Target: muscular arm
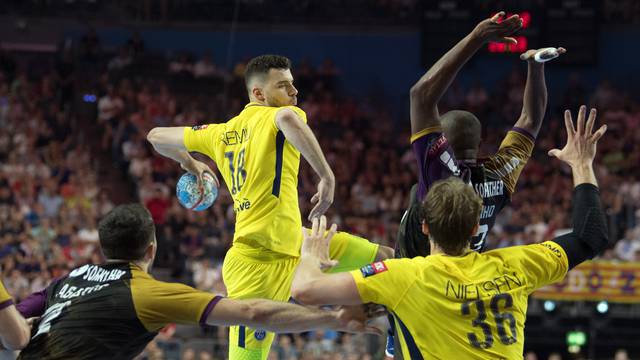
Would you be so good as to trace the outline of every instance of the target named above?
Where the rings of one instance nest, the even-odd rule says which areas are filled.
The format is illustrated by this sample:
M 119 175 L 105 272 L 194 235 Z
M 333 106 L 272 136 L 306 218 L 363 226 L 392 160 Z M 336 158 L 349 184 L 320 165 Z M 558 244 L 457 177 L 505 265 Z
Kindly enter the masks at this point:
M 410 109 L 411 131 L 413 135 L 424 129 L 440 125 L 439 116 L 437 105 L 439 101 L 447 90 L 461 68 L 480 48 L 484 42 L 473 31 L 460 41 L 431 67 L 412 87 L 410 91 Z
M 329 165 L 326 160 L 318 142 L 309 126 L 303 122 L 293 110 L 285 108 L 278 111 L 275 121 L 277 128 L 281 130 L 285 137 L 302 155 L 309 163 L 321 179 L 333 179 L 334 175 Z
M 207 325 L 224 326 L 241 324 L 274 332 L 302 332 L 320 328 L 339 328 L 345 325 L 339 311 L 326 311 L 308 308 L 298 305 L 261 299 L 239 300 L 222 298 L 207 318 Z
M 500 22 L 504 12 L 500 12 L 494 16 L 479 23 L 472 32 L 460 41 L 431 67 L 425 75 L 412 86 L 410 93 L 410 113 L 412 134 L 416 134 L 423 129 L 439 125 L 439 115 L 437 104 L 446 91 L 461 68 L 480 48 L 485 42 L 491 40 L 515 44 L 516 40 L 510 37 L 513 33 L 521 28 L 522 22 L 518 15 L 514 15 Z
M 181 164 L 186 170 L 195 160 L 186 149 L 184 143 L 184 127 L 158 127 L 151 130 L 147 135 L 147 139 L 152 145 L 155 150 L 161 155 L 172 159 Z
M 309 163 L 320 178 L 318 185 L 318 192 L 311 198 L 311 203 L 315 205 L 310 212 L 308 218 L 310 220 L 325 213 L 332 203 L 334 199 L 335 183 L 335 178 L 333 173 L 323 154 L 319 144 L 313 133 L 307 124 L 299 118 L 297 114 L 291 109 L 283 108 L 276 113 L 275 123 L 278 129 L 283 133 L 285 137 L 302 155 Z
M 10 305 L 0 310 L 0 345 L 6 349 L 13 350 L 19 350 L 23 348 L 28 344 L 30 336 L 30 330 L 24 318 L 19 313 L 14 305 Z
M 592 258 L 598 255 L 604 251 L 608 245 L 608 233 L 605 215 L 601 203 L 598 189 L 592 165 L 585 165 L 573 168 L 573 174 L 575 187 L 573 195 L 573 208 L 572 212 L 573 230 L 571 233 L 555 238 L 553 241 L 559 244 L 565 251 L 567 255 L 570 269 L 578 265 L 582 262 Z
M 514 126 L 525 130 L 535 138 L 539 131 L 543 121 L 547 104 L 547 91 L 544 70 L 544 64 L 533 61 L 529 61 L 528 66 L 528 73 L 525 87 L 522 113 Z
M 292 285 L 292 297 L 303 304 L 314 305 L 355 305 L 362 304 L 362 300 L 359 293 L 353 276 L 348 272 L 329 274 L 322 273 L 319 259 L 315 257 L 303 255 L 297 268 L 294 277 Z
M 569 234 L 559 237 L 553 240 L 564 249 L 568 259 L 569 268 L 573 268 L 585 260 L 590 259 L 604 251 L 608 245 L 608 233 L 606 220 L 601 203 L 596 179 L 593 168 L 593 160 L 595 156 L 597 140 L 606 132 L 606 124 L 594 133 L 593 129 L 596 117 L 596 110 L 592 109 L 585 126 L 586 106 L 581 106 L 578 116 L 577 126 L 574 127 L 570 112 L 565 110 L 565 124 L 568 135 L 567 143 L 563 149 L 551 149 L 548 154 L 557 158 L 571 166 L 574 185 L 572 219 L 573 217 L 573 231 Z

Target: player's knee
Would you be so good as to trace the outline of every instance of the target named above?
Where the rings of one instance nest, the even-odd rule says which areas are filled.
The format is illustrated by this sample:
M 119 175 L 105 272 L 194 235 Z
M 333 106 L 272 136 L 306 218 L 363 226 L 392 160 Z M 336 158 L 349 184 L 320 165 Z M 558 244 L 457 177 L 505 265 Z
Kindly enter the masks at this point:
M 380 246 L 376 254 L 375 262 L 376 261 L 382 261 L 388 259 L 394 258 L 394 249 L 390 247 L 384 246 Z

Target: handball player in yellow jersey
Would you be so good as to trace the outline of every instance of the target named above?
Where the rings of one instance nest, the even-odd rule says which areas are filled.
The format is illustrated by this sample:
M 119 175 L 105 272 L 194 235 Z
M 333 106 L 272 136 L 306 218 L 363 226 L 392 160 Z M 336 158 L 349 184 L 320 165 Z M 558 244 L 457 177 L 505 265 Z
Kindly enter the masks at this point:
M 580 109 L 575 129 L 569 112 L 565 111 L 565 123 L 568 133 L 568 142 L 562 150 L 554 149 L 548 153 L 568 164 L 572 168 L 574 185 L 572 218 L 573 232 L 543 243 L 505 248 L 479 253 L 471 250 L 470 242 L 479 225 L 482 201 L 472 188 L 458 178 L 453 177 L 434 183 L 422 205 L 422 230 L 429 238 L 431 255 L 409 259 L 394 259 L 376 262 L 349 273 L 325 274 L 320 270 L 321 262 L 336 225 L 325 233 L 326 219 L 314 220 L 312 231 L 305 235 L 300 263 L 295 275 L 292 290 L 296 298 L 306 304 L 329 304 L 338 305 L 372 303 L 383 304 L 393 316 L 403 359 L 522 359 L 528 295 L 537 289 L 563 279 L 569 269 L 601 253 L 608 245 L 607 228 L 592 164 L 596 151 L 596 143 L 606 130 L 605 125 L 593 133 L 596 111 L 592 110 L 585 125 L 586 107 Z
M 233 245 L 224 258 L 223 277 L 230 299 L 260 298 L 285 301 L 291 297 L 290 289 L 294 271 L 299 259 L 302 237 L 302 226 L 297 189 L 300 154 L 306 159 L 320 178 L 316 193 L 311 200 L 315 205 L 309 215 L 309 220 L 322 215 L 333 202 L 335 178 L 312 131 L 308 126 L 305 112 L 296 106 L 298 92 L 293 83 L 290 60 L 283 56 L 263 55 L 250 60 L 246 68 L 245 79 L 250 101 L 239 115 L 224 123 L 187 127 L 154 128 L 146 137 L 160 154 L 178 161 L 183 168 L 201 178 L 205 172 L 213 173 L 206 164 L 192 158 L 189 152 L 197 152 L 207 155 L 215 162 L 233 198 L 236 221 Z M 373 261 L 393 257 L 393 249 L 379 246 L 361 238 L 345 233 L 337 233 L 325 258 L 326 264 L 332 264 L 328 258 L 338 259 L 339 264 L 333 272 L 353 270 Z M 265 359 L 275 335 L 262 330 L 237 326 L 230 329 L 229 359 Z
M 29 326 L 25 320 L 16 309 L 12 298 L 5 289 L 4 285 L 0 281 L 0 350 L 2 349 L 15 350 L 23 348 L 28 343 L 30 334 Z

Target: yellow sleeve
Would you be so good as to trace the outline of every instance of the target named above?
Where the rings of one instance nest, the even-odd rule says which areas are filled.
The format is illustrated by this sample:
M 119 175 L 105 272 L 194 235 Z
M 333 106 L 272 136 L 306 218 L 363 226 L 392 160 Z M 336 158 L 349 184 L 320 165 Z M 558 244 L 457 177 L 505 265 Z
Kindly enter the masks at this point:
M 529 285 L 529 291 L 532 292 L 539 288 L 562 280 L 568 271 L 568 259 L 563 247 L 552 241 L 547 241 L 542 243 L 523 246 L 517 246 L 500 250 L 507 252 L 506 258 L 517 262 L 517 266 L 525 276 Z
M 7 291 L 2 282 L 0 282 L 0 310 L 7 307 L 8 306 L 13 304 L 13 300 L 11 296 Z
M 156 331 L 171 323 L 189 324 L 191 325 L 204 324 L 208 315 L 220 298 L 210 293 L 200 291 L 183 284 L 162 282 L 149 278 L 138 278 L 134 277 L 131 281 L 131 290 L 135 311 L 142 324 L 150 331 Z
M 305 124 L 307 123 L 307 116 L 305 112 L 300 108 L 296 106 L 287 106 L 279 108 L 278 109 L 278 110 L 273 113 L 273 124 L 277 131 L 277 126 L 275 121 L 276 119 L 276 115 L 279 110 L 283 108 L 286 108 L 291 110 L 294 111 Z
M 513 130 L 508 132 L 501 144 L 499 150 L 484 163 L 485 168 L 498 174 L 511 194 L 515 191 L 516 184 L 521 172 L 532 153 L 535 144 L 533 138 L 517 131 Z
M 417 279 L 414 264 L 411 259 L 392 259 L 378 262 L 367 265 L 358 270 L 351 271 L 363 303 L 374 303 L 384 305 L 390 310 L 394 310 L 397 305 L 400 301 L 405 293 Z
M 198 152 L 206 155 L 215 161 L 215 146 L 219 131 L 222 124 L 208 124 L 206 125 L 201 125 L 190 127 L 185 127 L 183 131 L 184 147 L 190 152 Z

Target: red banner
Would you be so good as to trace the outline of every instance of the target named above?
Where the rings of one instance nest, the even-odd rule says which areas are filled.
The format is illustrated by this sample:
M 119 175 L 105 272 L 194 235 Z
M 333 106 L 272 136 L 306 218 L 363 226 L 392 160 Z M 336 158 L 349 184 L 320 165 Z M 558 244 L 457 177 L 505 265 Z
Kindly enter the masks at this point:
M 640 303 L 640 263 L 623 263 L 603 261 L 593 261 L 584 263 L 570 271 L 562 282 L 547 286 L 536 291 L 533 296 L 541 299 L 574 301 L 578 300 L 595 301 L 606 300 L 610 302 L 631 303 Z

